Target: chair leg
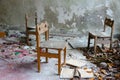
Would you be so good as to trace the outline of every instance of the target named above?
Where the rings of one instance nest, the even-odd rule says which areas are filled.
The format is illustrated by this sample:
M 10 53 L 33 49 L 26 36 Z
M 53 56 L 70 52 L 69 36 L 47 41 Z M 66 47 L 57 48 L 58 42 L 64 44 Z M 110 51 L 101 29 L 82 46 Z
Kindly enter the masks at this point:
M 37 58 L 38 66 L 38 72 L 40 72 L 40 56 L 41 55 L 37 54 Z
M 30 45 L 29 40 L 29 36 L 30 35 L 26 34 L 27 41 L 26 39 L 27 43 L 27 45 Z
M 112 50 L 112 42 L 110 45 L 110 50 Z
M 94 42 L 94 50 L 95 56 L 97 52 L 96 49 L 96 45 L 97 37 L 95 35 Z
M 58 50 L 58 75 L 60 75 L 61 69 L 61 50 Z
M 65 46 L 64 53 L 64 63 L 62 64 L 66 64 L 66 48 Z
M 112 50 L 112 37 L 110 40 L 110 50 Z
M 48 57 L 44 57 L 46 58 L 46 63 L 48 63 Z M 48 49 L 46 47 L 46 51 L 48 54 Z
M 88 36 L 88 45 L 87 47 L 89 50 L 90 46 L 90 33 Z

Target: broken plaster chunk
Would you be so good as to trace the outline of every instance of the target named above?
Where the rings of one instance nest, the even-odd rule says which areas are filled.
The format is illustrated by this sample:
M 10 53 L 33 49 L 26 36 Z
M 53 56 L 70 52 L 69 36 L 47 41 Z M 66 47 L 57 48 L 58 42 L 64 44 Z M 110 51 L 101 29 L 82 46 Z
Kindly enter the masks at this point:
M 113 63 L 107 63 L 109 68 L 111 68 L 115 65 Z
M 102 69 L 100 71 L 104 74 L 106 74 L 107 76 L 107 74 L 106 70 Z
M 24 46 L 24 49 L 29 49 L 31 47 L 27 46 Z
M 62 68 L 60 76 L 60 78 L 73 78 L 74 73 L 74 69 L 64 68 Z
M 103 62 L 101 62 L 100 65 L 101 68 L 107 68 L 108 67 L 107 63 Z
M 79 73 L 80 71 L 81 77 L 82 78 L 94 78 L 94 76 L 93 72 L 90 72 L 90 73 L 83 69 L 78 69 Z
M 101 75 L 97 72 L 93 74 L 95 74 L 95 76 L 99 77 Z
M 88 73 L 92 73 L 93 72 L 92 69 L 86 69 L 85 71 Z

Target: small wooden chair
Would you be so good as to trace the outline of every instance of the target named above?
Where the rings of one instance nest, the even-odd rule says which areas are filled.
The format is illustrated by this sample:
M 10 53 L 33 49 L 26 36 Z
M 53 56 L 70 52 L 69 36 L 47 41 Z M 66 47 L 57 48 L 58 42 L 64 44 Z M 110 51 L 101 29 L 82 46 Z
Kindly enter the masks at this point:
M 6 35 L 6 33 L 4 32 L 0 32 L 0 38 L 4 38 Z
M 36 33 L 37 47 L 37 55 L 38 69 L 39 73 L 40 71 L 40 58 L 42 57 L 46 57 L 46 62 L 48 62 L 48 58 L 57 58 L 58 60 L 58 74 L 60 74 L 61 70 L 61 65 L 62 67 L 61 60 L 61 53 L 63 50 L 64 54 L 64 62 L 63 63 L 67 62 L 66 61 L 66 42 L 64 41 L 53 41 L 49 40 L 49 34 L 48 23 L 46 22 L 41 23 L 40 25 L 38 24 L 36 29 Z M 41 42 L 40 35 L 43 33 L 45 33 L 45 41 Z M 56 53 L 50 52 L 49 50 L 54 50 L 58 52 Z M 44 48 L 44 52 L 43 50 Z
M 34 19 L 35 25 L 34 26 L 30 26 L 28 25 L 29 23 L 29 18 L 30 20 L 32 16 L 30 16 L 26 14 L 25 15 L 25 21 L 26 31 L 26 35 L 27 41 L 26 39 L 27 45 L 30 45 L 29 38 L 30 35 L 36 35 L 36 31 L 34 30 L 36 30 L 37 20 L 37 13 L 35 13 Z
M 94 39 L 94 49 L 95 55 L 97 53 L 96 49 L 97 43 L 98 42 L 102 44 L 103 46 L 103 42 L 101 40 L 101 42 L 97 40 L 102 39 L 104 41 L 105 38 L 109 39 L 110 43 L 110 49 L 112 49 L 112 44 L 113 34 L 114 24 L 114 20 L 112 20 L 106 17 L 104 21 L 104 28 L 103 32 L 89 32 L 88 37 L 88 50 L 90 46 L 90 40 L 93 39 Z M 111 32 L 110 35 L 106 35 L 104 34 L 106 31 L 106 27 L 110 27 L 111 28 Z M 105 44 L 105 43 L 104 42 L 104 44 Z

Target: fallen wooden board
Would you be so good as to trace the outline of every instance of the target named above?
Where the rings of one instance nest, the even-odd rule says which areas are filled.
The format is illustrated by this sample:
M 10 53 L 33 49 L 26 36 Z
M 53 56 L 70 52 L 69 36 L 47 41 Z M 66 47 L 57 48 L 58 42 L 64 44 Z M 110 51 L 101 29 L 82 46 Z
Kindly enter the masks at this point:
M 68 79 L 73 78 L 74 73 L 74 69 L 64 68 L 63 67 L 60 74 L 60 78 L 64 79 Z
M 66 60 L 66 65 L 69 65 L 77 67 L 81 67 L 86 65 L 85 61 L 81 60 L 73 59 L 68 59 L 70 60 Z
M 74 49 L 78 48 L 82 48 L 87 47 L 87 43 L 79 40 L 67 40 L 68 44 Z

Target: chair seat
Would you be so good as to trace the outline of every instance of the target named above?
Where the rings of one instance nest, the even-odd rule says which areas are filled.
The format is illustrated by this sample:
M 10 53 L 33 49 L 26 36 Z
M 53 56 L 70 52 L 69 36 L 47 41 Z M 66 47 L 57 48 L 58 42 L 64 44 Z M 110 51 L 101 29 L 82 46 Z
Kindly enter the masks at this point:
M 89 33 L 93 34 L 92 35 L 99 37 L 106 37 L 107 38 L 108 37 L 109 39 L 110 35 L 111 34 L 108 34 L 105 32 L 93 31 Z
M 58 50 L 53 49 L 55 50 L 51 49 L 49 49 L 48 52 L 50 54 L 58 54 Z M 43 53 L 46 52 L 44 48 L 42 50 Z
M 45 48 L 54 49 L 64 49 L 66 47 L 67 43 L 64 41 L 52 41 L 48 40 L 48 41 L 41 42 L 41 48 Z

